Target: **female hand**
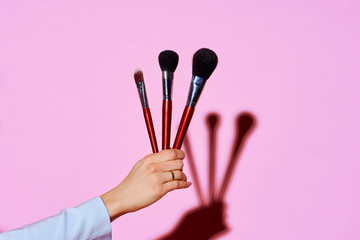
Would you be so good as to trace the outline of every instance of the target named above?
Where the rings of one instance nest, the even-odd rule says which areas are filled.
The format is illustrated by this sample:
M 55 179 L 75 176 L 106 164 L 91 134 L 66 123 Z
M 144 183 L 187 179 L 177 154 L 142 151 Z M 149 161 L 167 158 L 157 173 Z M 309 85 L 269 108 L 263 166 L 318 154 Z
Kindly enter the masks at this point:
M 185 156 L 183 151 L 176 149 L 168 149 L 160 152 L 148 155 L 136 163 L 128 175 L 118 186 L 101 196 L 109 213 L 111 221 L 126 213 L 136 211 L 150 205 L 158 200 L 167 193 L 175 189 L 188 188 L 191 184 L 187 179 L 186 175 L 182 172 L 183 166 L 183 160 Z

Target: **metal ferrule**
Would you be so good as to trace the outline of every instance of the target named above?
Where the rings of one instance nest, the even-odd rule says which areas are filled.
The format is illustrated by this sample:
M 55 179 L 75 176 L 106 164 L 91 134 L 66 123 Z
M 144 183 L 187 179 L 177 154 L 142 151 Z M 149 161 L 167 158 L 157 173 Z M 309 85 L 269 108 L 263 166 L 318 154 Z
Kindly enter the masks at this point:
M 195 107 L 196 104 L 199 98 L 206 81 L 207 80 L 197 76 L 192 76 L 192 78 L 189 91 L 187 102 L 187 106 L 191 107 Z
M 173 72 L 172 72 L 165 70 L 166 71 L 162 71 L 163 89 L 163 99 L 164 101 L 168 100 L 171 101 L 172 99 L 172 94 L 173 76 Z
M 145 86 L 144 81 L 140 81 L 142 82 L 137 83 L 137 86 L 138 90 L 141 103 L 143 108 L 148 108 L 149 106 L 146 94 Z

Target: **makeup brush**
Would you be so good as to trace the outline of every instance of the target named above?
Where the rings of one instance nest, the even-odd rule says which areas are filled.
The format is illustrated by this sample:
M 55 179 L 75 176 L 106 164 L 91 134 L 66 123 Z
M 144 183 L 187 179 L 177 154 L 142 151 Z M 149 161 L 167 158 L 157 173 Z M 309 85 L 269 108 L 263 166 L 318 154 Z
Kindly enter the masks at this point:
M 173 148 L 180 149 L 185 135 L 190 124 L 195 108 L 197 102 L 201 94 L 203 88 L 207 80 L 215 69 L 217 65 L 218 61 L 217 55 L 212 50 L 205 48 L 200 49 L 194 54 L 193 59 L 192 78 L 186 105 L 182 116 L 176 137 L 174 143 Z
M 160 53 L 158 59 L 160 67 L 162 72 L 163 94 L 162 117 L 162 149 L 169 149 L 170 147 L 171 124 L 172 108 L 172 88 L 174 76 L 174 73 L 178 64 L 179 58 L 178 54 L 176 52 L 169 50 L 165 50 Z
M 138 91 L 143 110 L 144 117 L 149 137 L 152 149 L 154 153 L 158 153 L 158 148 L 153 124 L 151 114 L 147 97 L 146 92 L 143 74 L 142 70 L 140 68 L 136 68 L 134 72 L 134 77 L 135 81 Z

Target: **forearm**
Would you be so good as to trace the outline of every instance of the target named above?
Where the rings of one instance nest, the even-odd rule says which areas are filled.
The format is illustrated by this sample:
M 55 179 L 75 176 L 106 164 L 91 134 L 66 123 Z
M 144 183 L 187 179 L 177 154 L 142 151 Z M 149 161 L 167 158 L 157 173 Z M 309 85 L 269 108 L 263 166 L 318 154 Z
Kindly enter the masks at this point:
M 77 240 L 94 239 L 111 240 L 111 226 L 107 210 L 100 197 L 96 197 L 74 208 L 65 209 L 56 215 L 12 231 L 6 232 L 0 234 L 0 240 L 25 239 L 48 240 L 48 239 L 61 240 Z

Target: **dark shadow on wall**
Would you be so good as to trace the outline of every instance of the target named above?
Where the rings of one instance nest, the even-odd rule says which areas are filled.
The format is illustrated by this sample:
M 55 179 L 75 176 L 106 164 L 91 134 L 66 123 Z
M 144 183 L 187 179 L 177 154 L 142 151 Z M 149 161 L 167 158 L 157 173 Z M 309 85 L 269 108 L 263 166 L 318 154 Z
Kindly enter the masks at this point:
M 199 202 L 198 206 L 184 213 L 184 214 L 172 230 L 158 239 L 161 240 L 182 240 L 186 239 L 191 240 L 205 240 L 225 234 L 230 230 L 225 220 L 226 211 L 226 194 L 232 180 L 236 166 L 239 161 L 242 152 L 249 137 L 257 125 L 256 117 L 251 112 L 243 112 L 238 114 L 235 120 L 234 137 L 226 170 L 218 191 L 215 186 L 216 180 L 216 160 L 217 138 L 217 130 L 220 124 L 220 115 L 217 113 L 211 113 L 206 116 L 205 121 L 208 133 L 208 164 L 208 198 L 205 200 L 201 190 L 195 163 L 193 156 L 189 137 L 186 136 L 184 142 L 184 149 L 186 153 L 186 159 L 189 166 L 195 191 Z

